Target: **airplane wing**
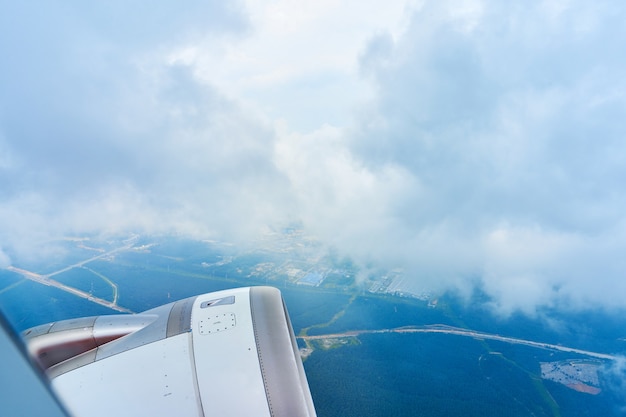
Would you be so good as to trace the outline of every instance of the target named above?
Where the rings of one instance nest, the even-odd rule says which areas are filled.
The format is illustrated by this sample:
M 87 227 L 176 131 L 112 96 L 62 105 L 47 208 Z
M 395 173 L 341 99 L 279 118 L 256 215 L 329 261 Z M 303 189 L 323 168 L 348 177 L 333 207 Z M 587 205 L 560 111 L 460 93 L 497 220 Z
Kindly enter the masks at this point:
M 0 366 L 1 370 L 0 375 L 0 415 L 4 416 L 21 417 L 67 417 L 67 413 L 50 389 L 49 385 L 42 375 L 33 365 L 24 348 L 22 341 L 6 319 L 2 310 L 0 308 Z
M 211 293 L 185 299 L 137 314 L 90 317 L 56 322 L 32 328 L 23 333 L 30 354 L 51 380 L 52 389 L 73 416 L 128 416 L 151 415 L 202 416 L 316 416 L 315 411 L 291 324 L 280 293 L 277 289 L 269 287 L 248 287 Z

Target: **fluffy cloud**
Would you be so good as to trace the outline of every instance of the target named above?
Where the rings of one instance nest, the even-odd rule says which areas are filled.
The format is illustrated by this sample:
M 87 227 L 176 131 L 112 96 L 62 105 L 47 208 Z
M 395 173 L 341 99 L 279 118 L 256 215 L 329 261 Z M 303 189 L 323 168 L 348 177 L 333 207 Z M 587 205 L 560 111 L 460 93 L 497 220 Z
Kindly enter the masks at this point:
M 451 1 L 391 2 L 381 10 L 373 3 L 317 2 L 302 9 L 278 2 L 198 2 L 187 6 L 111 3 L 105 5 L 14 5 L 0 17 L 0 50 L 4 56 L 0 82 L 0 238 L 5 253 L 24 252 L 53 235 L 88 232 L 156 231 L 244 240 L 265 227 L 299 220 L 310 233 L 362 263 L 405 268 L 407 287 L 470 290 L 477 285 L 492 296 L 492 308 L 505 314 L 518 309 L 531 313 L 541 306 L 581 308 L 591 306 L 624 307 L 626 265 L 620 256 L 626 246 L 624 113 L 626 63 L 622 58 L 624 7 L 611 2 L 553 1 L 513 2 Z
M 383 33 L 372 39 L 361 58 L 364 73 L 377 85 L 378 98 L 365 112 L 352 135 L 350 149 L 369 170 L 392 167 L 406 171 L 422 186 L 409 192 L 406 207 L 395 207 L 399 225 L 415 237 L 413 250 L 420 261 L 414 267 L 415 275 L 432 275 L 433 271 L 423 270 L 419 253 L 433 247 L 439 258 L 457 264 L 458 257 L 468 262 L 457 272 L 443 262 L 435 269 L 443 281 L 452 282 L 460 275 L 481 276 L 484 289 L 495 298 L 498 309 L 521 308 L 531 313 L 537 305 L 560 303 L 579 306 L 592 302 L 617 306 L 626 288 L 619 283 L 626 270 L 617 253 L 626 242 L 623 211 L 625 170 L 623 161 L 625 90 L 622 78 L 626 63 L 619 58 L 619 45 L 626 34 L 616 19 L 624 15 L 624 8 L 605 3 L 590 5 L 579 2 L 520 2 L 506 5 L 487 1 L 426 2 L 415 10 L 408 30 L 399 40 Z M 406 239 L 393 247 L 407 253 Z M 451 249 L 440 242 L 460 242 Z
M 503 5 L 487 1 L 424 2 L 413 9 L 410 22 L 402 35 L 382 31 L 373 36 L 360 55 L 361 73 L 374 84 L 375 99 L 363 105 L 352 126 L 337 130 L 323 128 L 308 137 L 289 140 L 307 160 L 294 162 L 289 175 L 303 195 L 301 200 L 318 211 L 306 222 L 327 239 L 365 262 L 404 266 L 408 272 L 407 287 L 461 288 L 467 291 L 476 284 L 493 297 L 493 308 L 505 314 L 517 309 L 533 314 L 541 305 L 568 308 L 622 307 L 626 287 L 621 283 L 626 267 L 619 254 L 626 243 L 624 228 L 624 142 L 624 62 L 619 57 L 619 46 L 626 34 L 618 22 L 625 9 L 606 3 L 590 5 L 578 2 L 526 2 Z
M 15 4 L 11 13 L 3 14 L 3 51 L 8 59 L 3 71 L 0 123 L 2 185 L 3 239 L 6 245 L 22 236 L 52 233 L 125 229 L 175 231 L 183 224 L 186 230 L 213 231 L 215 224 L 224 224 L 226 214 L 236 206 L 235 215 L 264 222 L 266 195 L 259 195 L 258 188 L 267 189 L 267 183 L 281 183 L 271 163 L 272 145 L 271 130 L 242 111 L 237 104 L 223 96 L 215 87 L 198 81 L 188 67 L 167 61 L 168 52 L 193 40 L 227 42 L 245 32 L 248 23 L 241 12 L 224 6 L 222 2 L 200 2 L 179 10 L 173 5 L 157 8 L 144 4 L 109 3 L 101 8 L 76 4 L 66 5 L 63 10 L 44 10 Z

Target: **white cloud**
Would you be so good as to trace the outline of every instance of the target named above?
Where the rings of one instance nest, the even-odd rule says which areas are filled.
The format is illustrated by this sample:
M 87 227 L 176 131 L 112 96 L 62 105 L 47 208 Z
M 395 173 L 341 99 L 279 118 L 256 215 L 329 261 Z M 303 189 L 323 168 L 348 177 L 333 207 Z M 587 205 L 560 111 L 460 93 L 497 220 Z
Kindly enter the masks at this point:
M 415 193 L 420 188 L 401 167 L 385 166 L 375 171 L 369 170 L 351 155 L 345 144 L 343 130 L 325 126 L 315 132 L 305 135 L 282 131 L 277 142 L 277 165 L 290 180 L 291 189 L 298 204 L 298 215 L 310 229 L 326 242 L 342 247 L 348 246 L 353 253 L 369 260 L 378 260 L 387 256 L 396 258 L 397 254 L 385 249 L 386 240 L 399 238 L 403 233 L 394 217 L 394 206 L 402 202 L 408 192 Z
M 591 306 L 624 307 L 626 264 L 620 260 L 626 244 L 623 185 L 626 180 L 625 117 L 624 7 L 613 2 L 545 1 L 503 3 L 489 0 L 400 2 L 263 2 L 251 0 L 245 3 L 198 3 L 180 10 L 177 4 L 134 8 L 120 2 L 101 7 L 70 3 L 61 9 L 38 9 L 14 3 L 0 18 L 0 50 L 4 57 L 0 80 L 0 238 L 8 254 L 65 232 L 135 230 L 246 238 L 268 225 L 301 220 L 308 231 L 357 260 L 406 269 L 408 286 L 465 289 L 478 285 L 493 297 L 493 307 L 504 314 L 519 309 L 531 313 L 543 306 L 581 308 Z
M 382 7 L 378 1 L 333 0 L 296 2 L 287 0 L 273 1 L 248 0 L 245 5 L 252 27 L 247 36 L 234 42 L 216 44 L 197 40 L 190 45 L 183 45 L 175 54 L 184 58 L 193 66 L 196 77 L 208 83 L 218 85 L 226 96 L 244 102 L 270 118 L 286 120 L 291 128 L 304 133 L 315 130 L 324 124 L 345 126 L 355 105 L 370 93 L 368 85 L 357 77 L 356 59 L 365 41 L 376 31 L 401 27 L 405 0 L 390 0 Z
M 626 270 L 615 257 L 615 249 L 623 244 L 621 203 L 624 199 L 623 133 L 624 86 L 621 75 L 626 63 L 617 57 L 620 42 L 626 34 L 615 16 L 623 16 L 624 9 L 612 10 L 605 4 L 591 7 L 576 1 L 565 5 L 541 3 L 502 5 L 497 2 L 428 2 L 416 9 L 406 34 L 393 42 L 375 37 L 362 61 L 377 86 L 378 98 L 357 123 L 350 147 L 354 158 L 373 172 L 384 166 L 403 170 L 419 188 L 410 191 L 405 200 L 411 203 L 403 210 L 396 207 L 397 225 L 403 225 L 407 237 L 395 249 L 406 254 L 408 242 L 421 261 L 413 264 L 416 280 L 428 280 L 433 275 L 451 284 L 456 279 L 451 275 L 482 276 L 482 284 L 502 312 L 520 308 L 531 313 L 538 306 L 558 303 L 581 307 L 596 303 L 611 307 L 624 304 L 608 292 L 626 295 L 620 283 Z M 441 260 L 436 266 L 421 260 L 419 253 L 430 253 L 428 258 Z M 460 242 L 453 252 L 438 242 Z M 444 259 L 460 267 L 453 272 Z M 424 231 L 439 230 L 435 236 Z M 606 265 L 618 263 L 608 271 Z

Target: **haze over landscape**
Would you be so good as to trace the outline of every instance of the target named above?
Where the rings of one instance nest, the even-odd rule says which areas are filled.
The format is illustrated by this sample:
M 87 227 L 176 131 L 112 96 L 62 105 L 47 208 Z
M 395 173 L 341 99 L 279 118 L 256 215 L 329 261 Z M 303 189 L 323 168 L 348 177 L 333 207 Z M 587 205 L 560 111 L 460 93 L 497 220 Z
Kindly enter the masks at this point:
M 83 316 L 143 311 L 183 297 L 236 286 L 271 285 L 281 288 L 293 324 L 319 415 L 551 415 L 624 415 L 626 392 L 625 326 L 626 296 L 626 114 L 625 5 L 615 1 L 547 0 L 540 1 L 452 0 L 190 1 L 185 3 L 132 1 L 89 4 L 72 0 L 61 4 L 45 2 L 3 2 L 0 14 L 0 307 L 18 331 L 49 321 Z
M 53 257 L 58 249 L 51 240 L 64 236 L 126 233 L 169 234 L 242 243 L 255 241 L 265 233 L 293 224 L 366 269 L 374 266 L 402 269 L 410 285 L 470 294 L 477 288 L 485 292 L 492 310 L 505 316 L 517 311 L 533 315 L 550 309 L 623 311 L 626 306 L 626 201 L 625 80 L 625 4 L 608 1 L 365 1 L 267 2 L 250 0 L 177 3 L 123 2 L 3 3 L 0 22 L 0 264 L 7 267 L 15 257 Z

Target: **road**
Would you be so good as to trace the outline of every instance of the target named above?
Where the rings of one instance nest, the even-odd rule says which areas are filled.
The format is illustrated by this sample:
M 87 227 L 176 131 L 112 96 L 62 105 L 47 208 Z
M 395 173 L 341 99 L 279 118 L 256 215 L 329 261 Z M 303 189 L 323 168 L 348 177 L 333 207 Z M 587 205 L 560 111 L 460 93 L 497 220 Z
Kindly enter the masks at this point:
M 41 284 L 54 287 L 69 293 L 88 300 L 95 303 L 112 309 L 121 312 L 128 313 L 132 313 L 132 311 L 118 305 L 114 302 L 111 302 L 94 296 L 84 291 L 71 287 L 49 278 L 48 276 L 42 275 L 36 273 L 11 266 L 10 266 L 5 269 L 21 274 L 25 278 Z
M 112 302 L 94 296 L 86 292 L 64 284 L 50 278 L 51 277 L 78 267 L 82 267 L 86 264 L 93 261 L 113 254 L 121 251 L 130 249 L 133 245 L 133 241 L 131 241 L 123 246 L 79 262 L 49 274 L 43 275 L 12 266 L 7 267 L 6 269 L 20 274 L 25 278 L 41 284 L 54 287 L 69 293 L 114 310 L 125 313 L 132 313 L 132 311 L 121 306 L 117 305 L 117 291 L 115 291 L 114 301 Z
M 468 329 L 458 328 L 450 326 L 437 325 L 415 326 L 410 326 L 391 329 L 369 330 L 356 330 L 333 334 L 306 336 L 298 336 L 299 339 L 307 341 L 312 340 L 355 337 L 362 334 L 397 333 L 439 333 L 463 336 L 479 339 L 495 340 L 509 343 L 525 345 L 540 348 L 575 353 L 596 358 L 610 360 L 617 360 L 618 356 L 608 354 L 589 351 L 558 345 L 515 338 L 480 332 Z

